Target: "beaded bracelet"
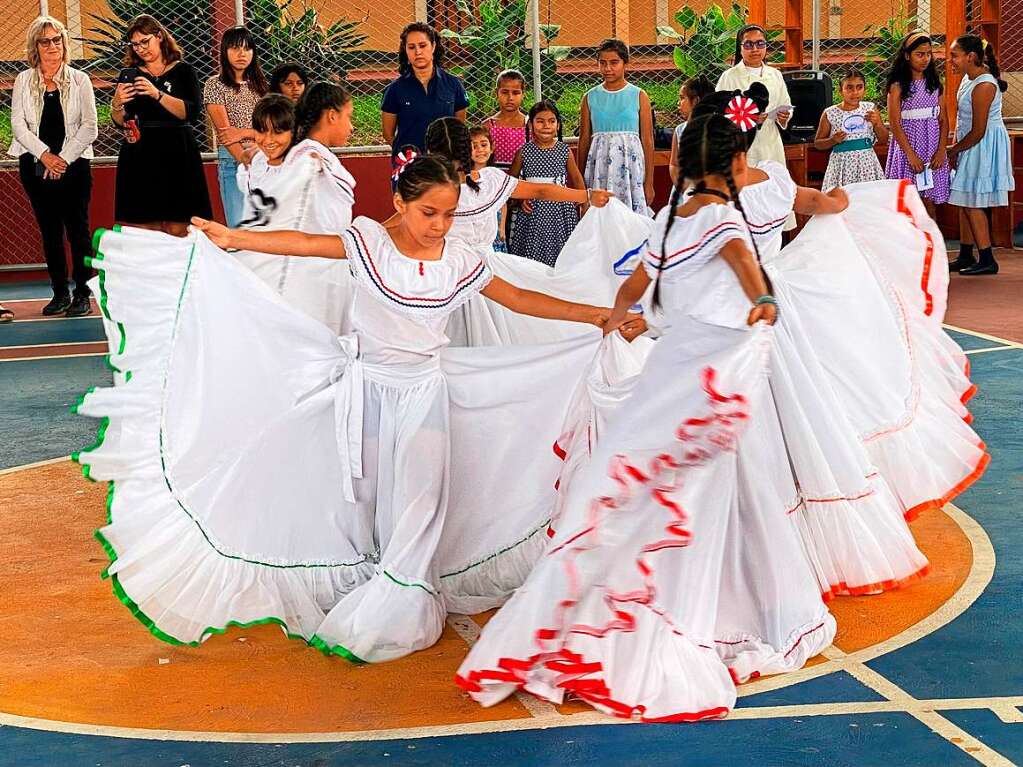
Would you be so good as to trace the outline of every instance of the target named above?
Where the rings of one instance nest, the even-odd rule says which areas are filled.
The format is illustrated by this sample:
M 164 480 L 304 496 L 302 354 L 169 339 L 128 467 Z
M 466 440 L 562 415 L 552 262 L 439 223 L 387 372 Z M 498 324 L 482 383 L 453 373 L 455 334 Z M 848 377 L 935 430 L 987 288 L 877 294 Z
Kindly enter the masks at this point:
M 776 299 L 773 295 L 767 294 L 759 297 L 754 301 L 754 305 L 758 306 L 766 304 L 770 304 L 777 307 L 778 303 Z

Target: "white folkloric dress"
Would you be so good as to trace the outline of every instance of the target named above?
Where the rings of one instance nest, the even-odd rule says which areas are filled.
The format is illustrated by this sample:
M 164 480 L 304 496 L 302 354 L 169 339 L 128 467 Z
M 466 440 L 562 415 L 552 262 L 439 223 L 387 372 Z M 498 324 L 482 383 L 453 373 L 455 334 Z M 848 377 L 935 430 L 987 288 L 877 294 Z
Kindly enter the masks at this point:
M 550 450 L 572 391 L 559 383 L 578 374 L 594 355 L 591 342 L 569 341 L 540 348 L 446 349 L 448 315 L 488 283 L 491 270 L 471 249 L 449 242 L 440 261 L 420 262 L 399 254 L 380 224 L 360 218 L 343 234 L 352 276 L 352 334 L 342 337 L 290 306 L 249 270 L 197 233 L 181 239 L 134 229 L 103 233 L 96 255 L 115 366 L 125 371 L 118 386 L 90 391 L 76 410 L 105 420 L 99 444 L 76 456 L 92 478 L 111 481 L 109 519 L 98 534 L 112 560 L 108 570 L 119 598 L 155 635 L 170 642 L 196 644 L 231 625 L 274 622 L 323 650 L 370 662 L 394 658 L 431 645 L 440 634 L 446 611 L 497 606 L 522 579 L 539 549 L 554 500 L 559 462 Z
M 789 515 L 800 502 L 770 384 L 778 360 L 774 328 L 744 326 L 750 304 L 731 269 L 717 254 L 730 239 L 749 239 L 740 215 L 727 205 L 710 205 L 675 223 L 667 245 L 668 258 L 662 267 L 657 234 L 645 265 L 653 275 L 660 271 L 665 333 L 656 343 L 626 402 L 609 418 L 589 460 L 572 481 L 546 551 L 525 583 L 487 625 L 458 672 L 457 682 L 482 704 L 491 705 L 519 688 L 559 703 L 567 690 L 607 713 L 650 721 L 682 721 L 726 715 L 736 701 L 735 683 L 758 673 L 775 673 L 797 668 L 831 642 L 835 628 Z
M 553 268 L 537 261 L 512 254 L 495 252 L 492 248 L 497 226 L 494 213 L 509 200 L 518 183 L 517 179 L 496 168 L 484 168 L 479 171 L 478 192 L 463 184 L 453 226 L 448 236 L 475 249 L 498 276 L 519 287 L 542 292 L 565 300 L 610 306 L 624 272 L 620 271 L 627 262 L 632 265 L 638 253 L 627 253 L 648 237 L 651 220 L 631 213 L 620 201 L 612 200 L 606 208 L 588 210 L 562 250 L 557 266 Z M 543 320 L 516 314 L 481 296 L 476 296 L 452 316 L 448 331 L 453 346 L 482 346 L 539 344 L 586 335 L 596 342 L 601 338 L 598 330 L 575 323 Z
M 824 585 L 836 593 L 861 593 L 894 588 L 926 573 L 926 561 L 914 544 L 906 523 L 925 508 L 939 507 L 979 476 L 988 460 L 983 443 L 970 427 L 963 399 L 972 393 L 964 355 L 941 329 L 948 275 L 930 266 L 943 258 L 942 238 L 909 184 L 885 181 L 850 185 L 851 206 L 840 216 L 822 217 L 783 250 L 777 225 L 793 202 L 797 188 L 784 167 L 767 161 L 759 166 L 770 178 L 742 189 L 741 198 L 783 312 L 779 328 L 792 338 L 788 348 L 801 360 L 820 399 L 843 434 L 855 435 L 863 449 L 853 462 L 839 461 L 838 439 L 828 438 L 824 423 L 812 410 L 798 380 L 791 381 L 804 411 L 782 408 L 783 419 L 808 417 L 834 473 L 835 485 L 814 485 L 800 476 L 803 505 L 797 518 Z M 792 459 L 798 476 L 803 463 L 796 440 Z M 857 483 L 853 465 L 860 465 L 869 475 Z M 772 381 L 776 390 L 785 382 Z M 932 295 L 930 311 L 925 296 Z
M 259 231 L 297 230 L 312 234 L 341 234 L 352 224 L 355 179 L 327 147 L 311 139 L 306 139 L 292 147 L 281 166 L 270 166 L 264 153 L 256 153 L 249 167 L 239 166 L 238 185 L 244 196 L 244 217 L 240 227 Z M 281 257 L 239 250 L 235 256 L 252 270 L 291 305 L 325 324 L 339 335 L 351 330 L 348 314 L 352 288 L 347 263 L 334 259 L 299 257 Z

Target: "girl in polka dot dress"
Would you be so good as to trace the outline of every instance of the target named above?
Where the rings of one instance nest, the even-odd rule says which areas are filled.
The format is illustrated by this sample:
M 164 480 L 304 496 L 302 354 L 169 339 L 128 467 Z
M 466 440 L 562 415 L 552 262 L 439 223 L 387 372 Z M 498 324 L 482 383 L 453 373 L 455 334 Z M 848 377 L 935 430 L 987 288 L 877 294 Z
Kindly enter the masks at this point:
M 570 149 L 562 139 L 562 119 L 556 104 L 546 99 L 534 105 L 529 113 L 526 128 L 528 140 L 518 152 L 512 164 L 510 175 L 536 183 L 549 183 L 585 190 L 585 183 Z M 525 202 L 515 218 L 510 247 L 513 254 L 533 259 L 553 267 L 562 249 L 578 222 L 579 214 L 576 204 L 537 200 Z

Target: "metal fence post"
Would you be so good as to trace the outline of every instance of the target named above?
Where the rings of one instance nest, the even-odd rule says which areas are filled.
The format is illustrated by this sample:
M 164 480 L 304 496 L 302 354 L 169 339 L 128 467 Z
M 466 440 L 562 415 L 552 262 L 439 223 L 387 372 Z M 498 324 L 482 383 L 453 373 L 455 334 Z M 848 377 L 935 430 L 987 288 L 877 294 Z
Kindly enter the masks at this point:
M 48 0 L 40 0 L 39 5 L 40 15 L 43 16 L 49 15 Z
M 542 100 L 542 78 L 541 65 L 540 36 L 541 32 L 540 25 L 539 0 L 530 0 L 530 7 L 532 30 L 532 46 L 533 80 L 534 102 Z
M 235 21 L 236 25 L 240 26 L 244 24 L 244 0 L 235 0 Z
M 821 33 L 820 17 L 821 13 L 820 0 L 813 0 L 812 7 L 812 49 L 811 70 L 819 70 L 820 66 L 820 55 Z M 829 0 L 829 3 L 835 1 Z

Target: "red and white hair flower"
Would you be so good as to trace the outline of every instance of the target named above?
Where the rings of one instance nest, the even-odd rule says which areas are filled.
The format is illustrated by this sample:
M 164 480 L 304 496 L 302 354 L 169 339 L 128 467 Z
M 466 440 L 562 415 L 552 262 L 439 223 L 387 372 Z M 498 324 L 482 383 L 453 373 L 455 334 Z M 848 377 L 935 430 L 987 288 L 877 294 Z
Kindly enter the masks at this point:
M 750 130 L 755 129 L 757 125 L 756 116 L 760 114 L 760 110 L 751 98 L 741 95 L 735 95 L 728 103 L 723 115 L 739 128 L 744 133 Z

